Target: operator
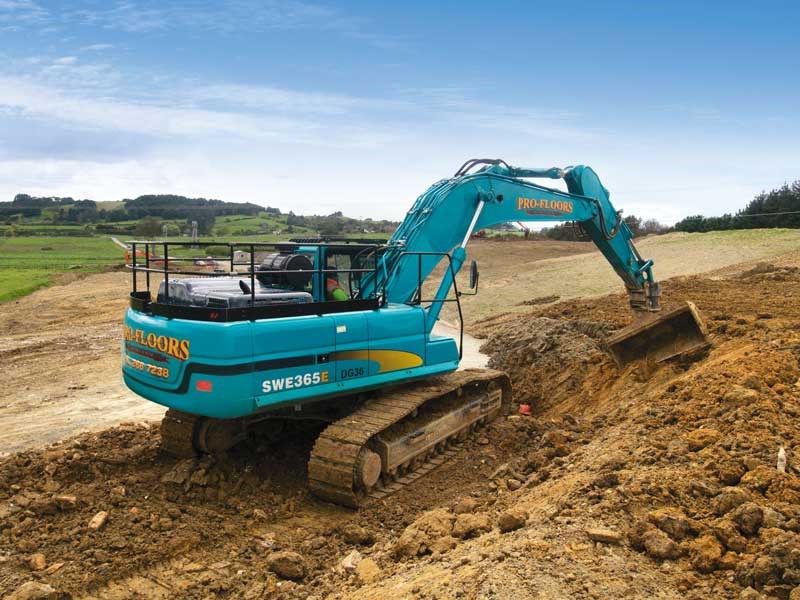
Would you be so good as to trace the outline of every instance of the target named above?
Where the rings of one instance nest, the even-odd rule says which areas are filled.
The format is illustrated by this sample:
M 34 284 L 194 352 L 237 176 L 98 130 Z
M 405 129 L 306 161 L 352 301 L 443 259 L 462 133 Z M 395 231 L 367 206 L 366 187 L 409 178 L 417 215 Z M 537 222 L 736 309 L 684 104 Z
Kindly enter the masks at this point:
M 344 301 L 348 300 L 348 295 L 341 287 L 339 283 L 336 271 L 332 271 L 327 273 L 326 286 L 326 299 L 330 301 Z

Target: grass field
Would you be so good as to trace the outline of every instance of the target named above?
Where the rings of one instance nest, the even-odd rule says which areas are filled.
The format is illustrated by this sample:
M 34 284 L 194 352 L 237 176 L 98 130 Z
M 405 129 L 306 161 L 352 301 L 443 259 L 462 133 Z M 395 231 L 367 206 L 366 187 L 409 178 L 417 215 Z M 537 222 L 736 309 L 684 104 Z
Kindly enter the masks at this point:
M 12 238 L 0 238 L 0 302 L 12 300 L 50 284 L 56 275 L 67 272 L 89 272 L 98 271 L 123 262 L 123 251 L 107 237 L 16 237 Z
M 62 236 L 10 237 L 0 237 L 0 302 L 9 301 L 51 284 L 58 274 L 72 272 L 94 272 L 103 270 L 109 267 L 124 264 L 124 251 L 110 240 L 110 236 L 97 235 L 86 237 Z M 174 247 L 170 249 L 170 256 L 183 257 L 205 257 L 209 246 L 230 241 L 249 242 L 279 242 L 297 236 L 315 236 L 310 230 L 291 234 L 234 235 L 218 236 L 215 240 L 201 239 L 198 249 L 187 247 Z M 386 239 L 388 234 L 369 235 L 373 238 Z M 184 237 L 172 237 L 169 241 L 189 241 Z M 120 241 L 126 242 L 133 238 L 121 237 Z M 350 235 L 344 237 L 363 237 L 356 235 Z M 222 257 L 222 253 L 216 253 L 218 257 Z

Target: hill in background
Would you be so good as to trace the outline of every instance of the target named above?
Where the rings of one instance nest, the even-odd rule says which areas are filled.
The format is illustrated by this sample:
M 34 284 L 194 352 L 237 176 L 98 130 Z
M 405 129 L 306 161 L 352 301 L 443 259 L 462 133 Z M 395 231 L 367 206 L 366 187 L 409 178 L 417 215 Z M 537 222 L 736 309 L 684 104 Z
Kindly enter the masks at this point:
M 292 212 L 284 213 L 279 208 L 265 207 L 251 203 L 226 202 L 221 200 L 170 195 L 146 195 L 114 202 L 98 202 L 86 199 L 79 200 L 69 197 L 36 197 L 19 193 L 11 202 L 0 202 L 1 231 L 6 235 L 89 235 L 93 233 L 148 237 L 166 234 L 170 236 L 191 235 L 195 222 L 199 235 L 223 237 L 231 236 L 300 234 L 308 235 L 387 234 L 397 228 L 398 222 L 347 217 L 340 212 L 327 215 L 296 215 Z

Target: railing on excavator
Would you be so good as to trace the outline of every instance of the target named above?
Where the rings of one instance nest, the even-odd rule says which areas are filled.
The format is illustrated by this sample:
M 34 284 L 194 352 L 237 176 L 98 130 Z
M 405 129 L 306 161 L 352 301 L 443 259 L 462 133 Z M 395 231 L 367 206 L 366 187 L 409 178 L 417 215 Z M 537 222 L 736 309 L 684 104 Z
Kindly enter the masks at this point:
M 228 253 L 226 257 L 202 256 L 170 256 L 170 248 L 198 248 L 198 243 L 189 241 L 133 241 L 128 255 L 132 261 L 125 266 L 132 271 L 131 307 L 139 311 L 172 318 L 182 318 L 206 321 L 231 321 L 347 312 L 380 308 L 386 304 L 385 287 L 390 274 L 383 271 L 384 266 L 379 259 L 387 245 L 377 243 L 365 243 L 361 241 L 300 239 L 287 242 L 204 242 L 203 246 L 227 247 Z M 346 274 L 349 282 L 356 276 L 371 275 L 370 292 L 366 297 L 361 297 L 361 289 L 350 289 L 350 299 L 342 301 L 317 301 L 301 304 L 281 304 L 262 306 L 256 305 L 257 281 L 259 275 L 274 275 L 275 271 L 258 269 L 260 259 L 255 258 L 257 253 L 282 252 L 321 246 L 333 251 L 345 249 L 374 258 L 372 268 L 324 268 L 316 263 L 311 270 L 281 270 L 281 274 L 310 274 L 319 290 L 324 290 L 327 274 Z M 402 251 L 393 271 L 407 259 L 412 259 L 417 267 L 417 292 L 407 303 L 415 305 L 456 302 L 459 323 L 459 356 L 463 350 L 463 318 L 458 288 L 450 254 L 442 252 Z M 238 277 L 247 279 L 250 297 L 249 306 L 234 308 L 180 305 L 170 302 L 170 278 L 177 275 L 200 277 Z M 446 261 L 445 268 L 452 278 L 454 293 L 450 298 L 423 298 L 422 260 L 423 256 L 437 256 Z M 151 274 L 157 274 L 163 283 L 163 301 L 153 301 L 151 289 Z M 139 273 L 145 276 L 145 289 L 139 290 Z M 194 269 L 181 269 L 180 264 L 191 264 Z M 242 252 L 243 259 L 237 260 L 237 252 Z M 229 270 L 220 267 L 226 264 L 231 265 Z M 236 270 L 244 266 L 247 270 Z
M 184 256 L 184 248 L 198 248 L 198 243 L 189 241 L 130 241 L 129 261 L 126 265 L 132 272 L 131 306 L 137 310 L 169 317 L 219 321 L 225 321 L 344 312 L 381 308 L 385 303 L 385 280 L 381 276 L 378 259 L 386 246 L 375 243 L 313 241 L 304 239 L 296 242 L 203 242 L 204 247 L 227 247 L 227 256 Z M 300 304 L 277 304 L 269 306 L 258 306 L 256 299 L 259 276 L 275 276 L 277 272 L 283 275 L 310 274 L 316 290 L 325 290 L 327 276 L 336 274 L 346 276 L 349 283 L 369 273 L 378 285 L 370 285 L 371 292 L 365 297 L 361 297 L 361 290 L 349 285 L 350 299 L 338 301 L 316 301 Z M 207 277 L 211 278 L 234 277 L 249 283 L 242 291 L 249 290 L 250 299 L 247 307 L 225 308 L 180 305 L 170 302 L 170 279 L 176 276 Z M 311 248 L 315 249 L 324 245 L 328 252 L 345 250 L 372 257 L 370 268 L 332 268 L 316 263 L 317 253 L 311 269 L 264 270 L 260 268 L 263 255 Z M 150 277 L 158 274 L 159 283 L 163 281 L 162 301 L 152 298 Z M 140 274 L 144 274 L 144 289 L 140 289 Z

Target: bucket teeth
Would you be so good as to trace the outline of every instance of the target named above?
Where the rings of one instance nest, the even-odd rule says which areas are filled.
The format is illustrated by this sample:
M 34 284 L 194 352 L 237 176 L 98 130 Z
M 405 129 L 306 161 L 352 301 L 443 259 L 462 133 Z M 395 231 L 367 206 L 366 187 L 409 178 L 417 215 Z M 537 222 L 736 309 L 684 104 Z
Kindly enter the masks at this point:
M 710 346 L 707 329 L 704 322 L 695 305 L 689 301 L 680 306 L 644 319 L 633 324 L 616 333 L 607 340 L 608 347 L 618 366 L 622 367 L 631 362 L 644 359 L 655 362 L 660 362 L 679 356 L 699 351 Z

